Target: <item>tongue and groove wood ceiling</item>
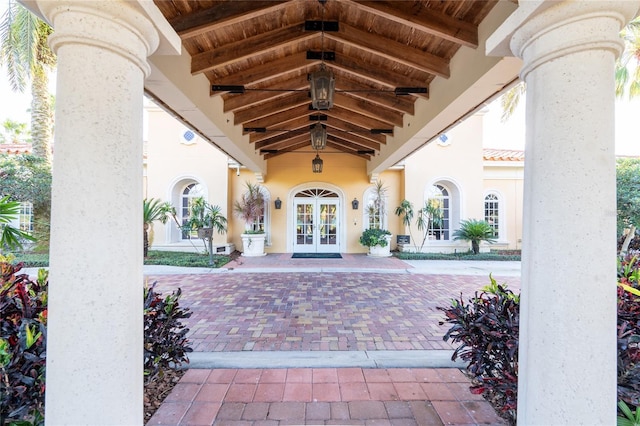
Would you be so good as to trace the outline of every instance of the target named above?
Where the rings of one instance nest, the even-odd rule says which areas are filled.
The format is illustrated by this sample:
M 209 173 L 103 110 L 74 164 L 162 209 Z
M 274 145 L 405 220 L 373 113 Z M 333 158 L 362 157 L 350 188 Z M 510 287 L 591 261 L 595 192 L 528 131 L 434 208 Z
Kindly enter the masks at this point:
M 320 121 L 327 129 L 327 148 L 369 159 L 379 150 L 395 127 L 402 127 L 404 114 L 414 114 L 414 103 L 418 97 L 429 98 L 428 86 L 435 77 L 448 78 L 450 73 L 449 61 L 462 46 L 474 49 L 478 47 L 478 26 L 498 0 L 399 0 L 395 1 L 313 0 L 267 1 L 235 0 L 217 1 L 155 0 L 156 4 L 182 40 L 184 48 L 191 55 L 191 74 L 204 73 L 212 84 L 210 96 L 222 96 L 225 112 L 233 112 L 235 125 L 242 126 L 254 147 L 266 159 L 292 151 L 311 149 L 309 127 Z M 335 75 L 336 89 L 333 108 L 319 111 L 311 108 L 308 74 L 319 70 L 322 62 Z M 244 93 L 213 91 L 213 85 L 244 86 Z M 395 89 L 408 88 L 427 88 L 426 93 L 396 95 Z M 325 21 L 324 27 L 311 21 Z

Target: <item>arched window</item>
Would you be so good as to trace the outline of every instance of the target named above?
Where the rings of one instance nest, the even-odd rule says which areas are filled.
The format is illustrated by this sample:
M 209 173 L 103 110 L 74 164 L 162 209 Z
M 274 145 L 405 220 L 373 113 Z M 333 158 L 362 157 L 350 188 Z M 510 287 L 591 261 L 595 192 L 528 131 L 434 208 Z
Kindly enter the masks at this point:
M 484 220 L 492 227 L 493 231 L 493 237 L 497 239 L 500 237 L 500 228 L 501 224 L 500 217 L 500 206 L 499 199 L 497 195 L 493 193 L 490 193 L 485 196 L 484 201 Z
M 423 208 L 425 219 L 428 223 L 428 234 L 431 239 L 440 240 L 450 240 L 451 208 L 451 200 L 448 189 L 440 184 L 436 184 L 430 187 L 427 194 L 427 200 Z
M 378 194 L 375 187 L 371 187 L 366 190 L 364 194 L 363 223 L 366 229 L 387 229 L 386 195 L 382 194 Z M 382 195 L 383 199 L 379 200 L 379 195 Z
M 184 188 L 182 192 L 180 212 L 181 218 L 181 222 L 183 225 L 187 222 L 189 218 L 189 214 L 193 201 L 197 198 L 204 197 L 204 189 L 201 184 L 195 183 L 190 183 Z M 182 231 L 182 239 L 197 238 L 197 229 L 190 232 Z

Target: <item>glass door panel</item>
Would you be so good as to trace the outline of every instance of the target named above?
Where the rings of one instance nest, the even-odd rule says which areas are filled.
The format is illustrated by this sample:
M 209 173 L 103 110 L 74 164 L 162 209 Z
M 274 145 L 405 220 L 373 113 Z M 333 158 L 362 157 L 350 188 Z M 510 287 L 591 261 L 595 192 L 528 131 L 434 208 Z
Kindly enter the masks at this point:
M 294 252 L 306 252 L 310 253 L 323 252 L 339 252 L 338 223 L 338 199 L 326 200 L 328 199 L 294 198 L 295 220 L 295 229 Z

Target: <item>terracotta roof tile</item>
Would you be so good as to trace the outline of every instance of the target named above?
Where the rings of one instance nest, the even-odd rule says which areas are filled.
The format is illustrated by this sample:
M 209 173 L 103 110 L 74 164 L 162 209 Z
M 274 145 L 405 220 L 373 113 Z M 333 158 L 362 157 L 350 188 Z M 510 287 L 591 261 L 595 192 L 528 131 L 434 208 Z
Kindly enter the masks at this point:
M 524 151 L 515 150 L 493 149 L 483 149 L 483 159 L 486 161 L 524 161 Z
M 32 148 L 31 144 L 11 143 L 13 144 L 0 144 L 0 154 L 8 154 L 13 155 L 24 154 L 28 154 L 32 152 Z

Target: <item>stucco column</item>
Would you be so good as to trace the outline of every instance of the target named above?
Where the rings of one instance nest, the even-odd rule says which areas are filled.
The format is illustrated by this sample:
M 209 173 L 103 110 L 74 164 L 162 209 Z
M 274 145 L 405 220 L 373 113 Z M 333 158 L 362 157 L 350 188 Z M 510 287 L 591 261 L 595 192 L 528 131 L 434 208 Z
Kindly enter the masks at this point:
M 511 52 L 524 60 L 520 77 L 527 83 L 522 283 L 518 401 L 518 425 L 611 425 L 616 423 L 616 199 L 614 136 L 614 62 L 622 47 L 618 33 L 638 8 L 638 2 L 597 1 L 579 2 L 520 2 L 521 13 L 516 12 L 505 24 L 509 29 Z
M 149 71 L 146 58 L 158 46 L 158 35 L 151 22 L 130 3 L 122 1 L 89 2 L 43 1 L 38 5 L 55 30 L 49 41 L 58 58 L 53 174 L 46 402 L 46 424 L 51 425 L 141 425 L 143 421 L 142 240 L 142 126 L 143 79 Z

